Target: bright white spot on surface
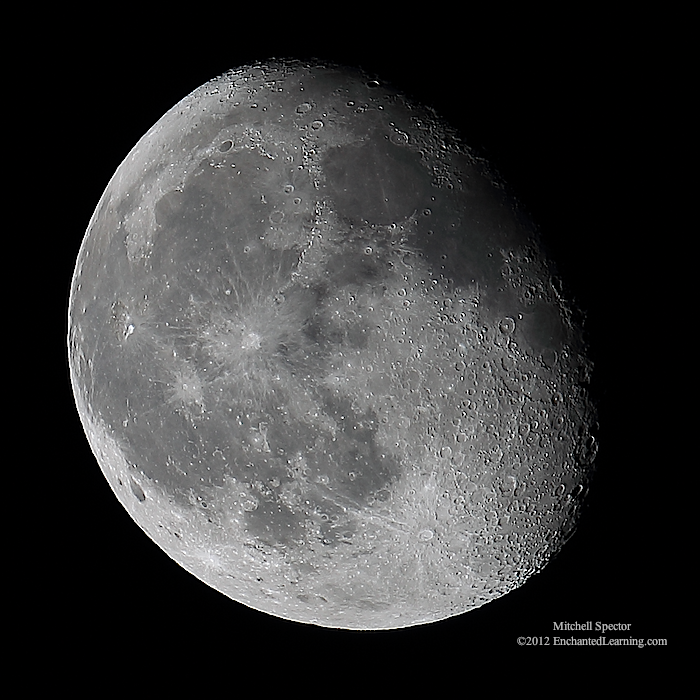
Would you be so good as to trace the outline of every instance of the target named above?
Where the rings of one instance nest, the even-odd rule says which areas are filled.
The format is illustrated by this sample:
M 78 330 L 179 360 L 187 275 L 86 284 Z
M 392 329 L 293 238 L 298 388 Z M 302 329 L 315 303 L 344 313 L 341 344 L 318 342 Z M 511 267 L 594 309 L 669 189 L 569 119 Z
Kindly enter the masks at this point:
M 248 350 L 255 349 L 259 349 L 261 346 L 261 338 L 258 334 L 253 332 L 249 332 L 243 337 L 241 345 L 243 349 Z

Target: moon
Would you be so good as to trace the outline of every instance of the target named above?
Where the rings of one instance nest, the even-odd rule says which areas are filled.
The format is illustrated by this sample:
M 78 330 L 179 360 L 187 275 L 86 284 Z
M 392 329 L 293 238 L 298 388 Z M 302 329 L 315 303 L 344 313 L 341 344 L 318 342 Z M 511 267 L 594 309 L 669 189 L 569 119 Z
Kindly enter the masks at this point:
M 537 231 L 499 176 L 437 114 L 361 70 L 318 61 L 275 60 L 229 71 L 200 87 L 168 111 L 133 148 L 109 182 L 93 214 L 77 258 L 68 308 L 68 358 L 75 403 L 90 446 L 112 490 L 133 519 L 158 546 L 195 577 L 239 603 L 286 620 L 344 629 L 394 629 L 433 622 L 473 610 L 517 588 L 546 565 L 574 531 L 596 458 L 595 411 L 589 388 L 592 369 L 582 321 Z

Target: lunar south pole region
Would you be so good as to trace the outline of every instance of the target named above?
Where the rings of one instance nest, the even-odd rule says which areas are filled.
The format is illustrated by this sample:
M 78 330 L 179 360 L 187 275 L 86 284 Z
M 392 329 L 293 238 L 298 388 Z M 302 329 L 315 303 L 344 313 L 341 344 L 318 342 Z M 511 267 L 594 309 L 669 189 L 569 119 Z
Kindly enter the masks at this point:
M 499 177 L 438 114 L 362 70 L 319 61 L 272 60 L 231 70 L 201 86 L 168 111 L 139 141 L 114 173 L 94 211 L 75 264 L 68 310 L 68 361 L 76 406 L 92 451 L 117 498 L 142 530 L 179 565 L 209 586 L 241 604 L 287 620 L 334 628 L 374 630 L 402 628 L 438 621 L 473 610 L 517 588 L 546 565 L 574 531 L 596 458 L 595 411 L 589 389 L 592 368 L 581 320 L 534 226 Z

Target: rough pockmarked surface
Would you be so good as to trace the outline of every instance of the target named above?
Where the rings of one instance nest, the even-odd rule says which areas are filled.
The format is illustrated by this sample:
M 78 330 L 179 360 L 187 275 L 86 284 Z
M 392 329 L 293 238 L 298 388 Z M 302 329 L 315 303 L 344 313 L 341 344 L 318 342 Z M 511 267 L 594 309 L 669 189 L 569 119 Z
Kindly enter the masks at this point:
M 279 62 L 234 70 L 201 87 L 169 111 L 134 148 L 112 178 L 93 215 L 76 264 L 69 310 L 69 358 L 76 403 L 93 451 L 119 500 L 148 535 L 177 562 L 211 586 L 245 605 L 288 619 L 343 628 L 394 628 L 434 621 L 473 609 L 517 587 L 543 566 L 572 532 L 594 455 L 593 411 L 586 387 L 590 370 L 579 325 L 533 231 L 491 173 L 435 115 L 356 71 L 317 64 Z

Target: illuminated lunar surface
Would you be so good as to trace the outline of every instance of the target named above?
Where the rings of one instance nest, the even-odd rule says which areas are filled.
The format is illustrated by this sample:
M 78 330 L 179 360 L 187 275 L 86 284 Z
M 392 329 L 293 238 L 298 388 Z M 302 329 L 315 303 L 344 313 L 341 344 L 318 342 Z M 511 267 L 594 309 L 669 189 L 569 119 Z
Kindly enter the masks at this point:
M 170 110 L 136 145 L 109 182 L 88 227 L 75 268 L 69 307 L 69 363 L 76 404 L 92 450 L 120 502 L 151 539 L 188 571 L 226 596 L 255 609 L 294 621 L 351 629 L 397 628 L 436 621 L 474 609 L 512 590 L 542 568 L 573 531 L 595 454 L 594 413 L 587 389 L 591 368 L 579 323 L 534 230 L 494 175 L 435 114 L 358 71 L 325 64 L 282 61 L 234 70 L 202 86 Z

